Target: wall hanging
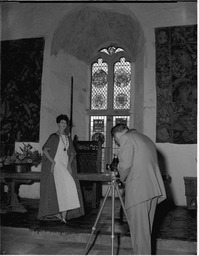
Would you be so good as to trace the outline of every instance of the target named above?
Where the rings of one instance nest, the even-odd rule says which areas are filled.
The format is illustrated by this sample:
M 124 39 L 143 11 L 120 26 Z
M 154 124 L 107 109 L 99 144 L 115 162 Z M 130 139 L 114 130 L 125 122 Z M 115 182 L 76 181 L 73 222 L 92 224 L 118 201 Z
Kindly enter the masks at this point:
M 28 39 L 22 39 L 5 41 L 1 41 L 1 108 L 0 112 L 1 116 L 1 143 L 4 149 L 6 146 L 13 145 L 14 142 L 39 142 L 40 111 L 41 97 L 41 83 L 43 60 L 44 42 L 44 38 L 32 38 Z
M 156 142 L 162 143 L 167 142 L 179 144 L 197 144 L 197 25 L 190 25 L 188 26 L 180 26 L 157 28 L 155 29 L 156 49 L 156 81 L 157 103 L 156 137 Z

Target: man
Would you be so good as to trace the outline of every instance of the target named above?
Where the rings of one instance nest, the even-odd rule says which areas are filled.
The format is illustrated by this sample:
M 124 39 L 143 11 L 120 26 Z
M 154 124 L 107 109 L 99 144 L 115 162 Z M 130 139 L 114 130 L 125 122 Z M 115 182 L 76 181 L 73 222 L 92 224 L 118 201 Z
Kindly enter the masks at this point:
M 120 180 L 125 183 L 125 206 L 127 213 L 134 254 L 141 255 L 145 254 L 150 255 L 151 253 L 151 237 L 153 221 L 156 208 L 156 204 L 166 199 L 166 194 L 161 174 L 159 169 L 155 144 L 146 136 L 137 132 L 135 129 L 130 130 L 125 124 L 118 124 L 112 128 L 111 133 L 116 143 L 120 148 L 119 157 L 118 155 L 119 161 L 118 169 L 120 176 Z

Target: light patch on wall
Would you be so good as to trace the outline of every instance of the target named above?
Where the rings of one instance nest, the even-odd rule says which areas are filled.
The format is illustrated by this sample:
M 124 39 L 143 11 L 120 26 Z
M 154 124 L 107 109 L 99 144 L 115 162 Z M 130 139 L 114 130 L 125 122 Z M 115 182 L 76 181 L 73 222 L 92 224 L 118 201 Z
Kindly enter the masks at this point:
M 35 183 L 31 185 L 21 185 L 19 191 L 19 195 L 21 198 L 25 198 L 38 199 L 40 198 L 40 183 L 38 182 L 36 183 Z
M 187 20 L 187 15 L 186 8 L 182 6 L 181 14 L 182 16 L 182 22 L 186 22 Z

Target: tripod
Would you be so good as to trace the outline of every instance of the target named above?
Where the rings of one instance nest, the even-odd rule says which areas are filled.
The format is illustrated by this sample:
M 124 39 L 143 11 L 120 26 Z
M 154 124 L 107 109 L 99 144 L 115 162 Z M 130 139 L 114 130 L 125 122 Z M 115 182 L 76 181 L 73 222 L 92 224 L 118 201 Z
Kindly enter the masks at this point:
M 119 191 L 118 184 L 118 180 L 120 180 L 116 178 L 116 176 L 115 172 L 111 172 L 111 182 L 109 182 L 109 185 L 107 190 L 102 204 L 99 211 L 93 227 L 92 226 L 92 231 L 90 235 L 85 249 L 84 254 L 85 255 L 87 254 L 89 245 L 92 237 L 96 229 L 96 226 L 99 220 L 101 214 L 105 205 L 107 198 L 111 190 L 112 190 L 112 223 L 111 230 L 112 248 L 112 255 L 115 255 L 113 254 L 114 246 L 114 222 L 115 204 L 115 190 L 116 190 L 120 200 L 122 207 L 128 223 L 128 219 L 126 211 L 121 195 Z

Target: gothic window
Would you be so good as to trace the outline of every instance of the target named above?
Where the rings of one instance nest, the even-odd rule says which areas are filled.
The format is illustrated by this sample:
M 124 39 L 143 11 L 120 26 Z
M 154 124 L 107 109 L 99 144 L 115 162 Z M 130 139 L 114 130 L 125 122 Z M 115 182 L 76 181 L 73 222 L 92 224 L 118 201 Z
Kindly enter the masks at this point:
M 91 104 L 91 109 L 94 110 L 102 110 L 107 109 L 107 105 L 108 85 L 108 64 L 104 62 L 102 58 L 99 58 L 97 63 L 93 63 L 92 68 L 92 94 L 91 99 L 92 97 Z
M 91 88 L 90 107 L 89 114 L 90 118 L 89 127 L 89 132 L 90 140 L 100 140 L 102 143 L 102 172 L 106 172 L 106 164 L 111 163 L 114 155 L 118 153 L 118 149 L 113 140 L 110 133 L 111 129 L 115 124 L 123 122 L 129 126 L 130 120 L 132 78 L 134 73 L 134 67 L 124 49 L 120 47 L 110 46 L 110 47 L 101 49 L 91 64 Z

